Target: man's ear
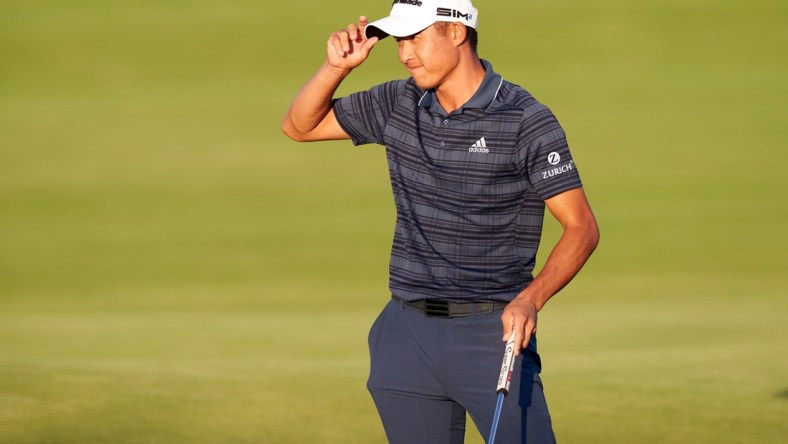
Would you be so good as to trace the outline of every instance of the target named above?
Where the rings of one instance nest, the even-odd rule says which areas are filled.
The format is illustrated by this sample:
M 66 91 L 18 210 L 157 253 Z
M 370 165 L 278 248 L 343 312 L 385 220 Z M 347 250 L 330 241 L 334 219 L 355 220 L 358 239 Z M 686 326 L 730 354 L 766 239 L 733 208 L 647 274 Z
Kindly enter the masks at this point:
M 467 38 L 467 31 L 466 26 L 458 22 L 453 22 L 450 27 L 449 34 L 453 42 L 456 47 L 460 46 Z

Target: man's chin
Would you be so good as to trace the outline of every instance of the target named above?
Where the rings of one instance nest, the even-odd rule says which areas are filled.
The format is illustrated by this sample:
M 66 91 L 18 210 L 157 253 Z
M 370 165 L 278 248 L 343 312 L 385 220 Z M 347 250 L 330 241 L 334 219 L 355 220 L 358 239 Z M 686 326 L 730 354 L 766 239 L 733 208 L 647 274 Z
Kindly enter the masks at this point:
M 413 77 L 415 83 L 422 91 L 426 91 L 432 89 L 434 89 L 436 85 L 434 83 L 428 82 L 423 79 L 417 78 L 418 77 Z

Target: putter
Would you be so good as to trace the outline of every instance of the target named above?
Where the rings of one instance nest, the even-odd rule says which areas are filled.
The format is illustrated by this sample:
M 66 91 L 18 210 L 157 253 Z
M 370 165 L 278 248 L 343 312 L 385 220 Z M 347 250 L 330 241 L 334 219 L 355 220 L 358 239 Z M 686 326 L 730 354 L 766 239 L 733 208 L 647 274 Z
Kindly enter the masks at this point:
M 494 442 L 496 433 L 504 398 L 508 395 L 513 372 L 513 366 L 515 357 L 514 353 L 515 335 L 515 328 L 513 328 L 509 340 L 507 341 L 504 355 L 500 374 L 496 391 L 498 394 L 497 401 L 490 434 L 489 439 L 487 444 L 493 444 Z

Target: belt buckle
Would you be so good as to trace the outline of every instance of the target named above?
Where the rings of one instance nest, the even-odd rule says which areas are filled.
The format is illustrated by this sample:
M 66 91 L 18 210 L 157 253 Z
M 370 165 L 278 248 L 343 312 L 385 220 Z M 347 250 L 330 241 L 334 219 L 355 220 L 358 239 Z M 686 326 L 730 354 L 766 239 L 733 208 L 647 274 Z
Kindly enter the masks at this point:
M 427 317 L 451 318 L 450 310 L 449 305 L 449 301 L 440 299 L 425 299 L 425 308 L 424 312 Z

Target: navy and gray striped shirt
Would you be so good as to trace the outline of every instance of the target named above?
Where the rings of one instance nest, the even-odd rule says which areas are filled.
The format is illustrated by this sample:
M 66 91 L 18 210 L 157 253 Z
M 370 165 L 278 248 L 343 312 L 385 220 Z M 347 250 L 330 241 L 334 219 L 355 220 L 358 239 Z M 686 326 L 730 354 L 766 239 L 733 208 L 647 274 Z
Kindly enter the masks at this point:
M 582 185 L 563 131 L 550 109 L 538 102 L 524 89 L 501 78 L 486 61 L 482 61 L 486 70 L 483 82 L 473 97 L 460 109 L 447 114 L 432 91 L 421 91 L 411 79 L 388 82 L 334 101 L 333 108 L 338 121 L 355 145 L 373 143 L 385 145 L 397 216 L 390 262 L 390 289 L 393 294 L 406 300 L 441 298 L 456 300 L 511 300 L 532 281 L 535 258 L 541 237 L 545 199 Z

